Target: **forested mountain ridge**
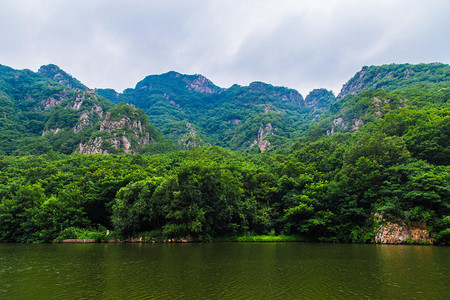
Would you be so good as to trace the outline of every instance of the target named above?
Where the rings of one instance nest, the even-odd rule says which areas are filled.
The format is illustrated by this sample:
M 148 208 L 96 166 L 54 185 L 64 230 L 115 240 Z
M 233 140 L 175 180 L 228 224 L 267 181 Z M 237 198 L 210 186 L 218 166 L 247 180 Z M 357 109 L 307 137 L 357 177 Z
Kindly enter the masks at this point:
M 45 65 L 40 67 L 38 71 L 38 73 L 43 75 L 46 77 L 73 89 L 87 90 L 88 88 L 77 79 L 73 77 L 57 66 L 53 64 L 48 64 L 50 65 Z
M 385 117 L 390 121 L 392 128 L 404 127 L 398 130 L 401 134 L 405 134 L 405 129 L 411 129 L 427 118 L 429 128 L 443 128 L 438 134 L 436 129 L 433 134 L 428 130 L 421 128 L 433 136 L 445 134 L 434 141 L 439 140 L 439 149 L 445 149 L 444 135 L 448 135 L 444 124 L 433 123 L 431 119 L 438 119 L 446 123 L 446 111 L 450 94 L 450 66 L 442 63 L 432 63 L 430 64 L 395 64 L 365 67 L 346 83 L 343 86 L 336 100 L 322 117 L 321 121 L 312 125 L 308 132 L 312 135 L 317 136 L 326 134 L 331 135 L 337 132 L 348 132 L 357 131 L 366 124 L 370 124 L 368 128 L 373 125 L 382 123 Z M 400 118 L 408 119 L 410 124 L 415 126 L 406 126 L 405 121 Z M 411 146 L 417 141 L 411 140 Z
M 210 240 L 218 237 L 264 235 L 298 235 L 309 240 L 362 243 L 450 243 L 450 85 L 445 72 L 431 74 L 433 65 L 421 65 L 412 82 L 399 79 L 386 85 L 386 77 L 371 78 L 371 85 L 337 100 L 325 89 L 314 90 L 305 99 L 296 91 L 257 82 L 244 87 L 236 85 L 224 90 L 197 76 L 185 77 L 174 72 L 147 78 L 141 89 L 129 89 L 120 94 L 112 90 L 97 90 L 121 101 L 142 105 L 149 118 L 157 123 L 163 133 L 178 142 L 190 151 L 167 151 L 170 146 L 151 128 L 143 111 L 124 103 L 115 105 L 90 90 L 73 89 L 34 72 L 1 67 L 0 124 L 4 142 L 1 146 L 0 167 L 0 242 L 47 242 L 55 239 L 78 238 L 109 239 L 107 229 L 113 231 L 112 236 L 122 238 L 141 236 L 157 240 L 187 238 Z M 146 155 L 134 154 L 126 144 L 150 144 L 136 151 Z M 205 88 L 188 88 L 197 79 L 205 84 Z M 112 154 L 68 155 L 78 148 L 82 153 L 105 153 Z M 381 66 L 388 74 L 399 66 Z M 219 144 L 238 151 L 227 150 L 220 147 L 198 146 Z M 442 72 L 448 65 L 438 65 Z
M 342 98 L 350 94 L 356 94 L 368 90 L 383 90 L 390 91 L 409 86 L 414 85 L 422 86 L 439 82 L 446 82 L 450 81 L 450 66 L 446 64 L 438 63 L 423 64 L 393 64 L 377 66 L 365 66 L 351 78 L 348 82 L 344 84 L 337 98 L 338 99 Z
M 310 122 L 324 111 L 334 99 L 334 95 L 325 89 L 321 91 L 317 90 L 306 99 L 295 90 L 282 87 L 277 87 L 261 82 L 254 82 L 247 86 L 234 85 L 226 89 L 215 86 L 211 81 L 200 75 L 183 75 L 172 71 L 161 75 L 152 75 L 139 82 L 134 89 L 127 89 L 121 94 L 109 89 L 97 89 L 97 93 L 116 103 L 122 101 L 143 109 L 149 117 L 151 123 L 168 138 L 186 148 L 206 144 L 217 145 L 241 151 L 263 152 L 270 148 L 284 144 L 290 139 L 300 135 L 308 127 Z
M 122 109 L 114 108 L 112 103 L 99 96 L 92 90 L 87 89 L 83 84 L 56 66 L 48 65 L 40 68 L 38 74 L 28 70 L 15 70 L 5 66 L 0 66 L 0 98 L 3 117 L 0 122 L 0 130 L 3 140 L 0 153 L 20 155 L 27 154 L 39 154 L 52 150 L 68 154 L 77 151 L 90 154 L 85 145 L 93 140 L 97 140 L 97 152 L 107 153 L 115 151 L 135 152 L 151 142 L 155 142 L 161 139 L 161 135 L 151 126 L 143 113 L 133 108 L 124 109 L 125 104 L 121 105 Z M 111 129 L 105 130 L 101 126 L 107 118 L 114 117 L 117 111 L 127 112 L 131 115 L 122 115 L 128 122 L 116 127 L 113 133 Z M 138 132 L 131 129 L 134 124 L 139 127 Z M 132 142 L 136 139 L 143 143 Z M 123 130 L 120 134 L 116 130 Z M 139 136 L 143 134 L 145 138 Z

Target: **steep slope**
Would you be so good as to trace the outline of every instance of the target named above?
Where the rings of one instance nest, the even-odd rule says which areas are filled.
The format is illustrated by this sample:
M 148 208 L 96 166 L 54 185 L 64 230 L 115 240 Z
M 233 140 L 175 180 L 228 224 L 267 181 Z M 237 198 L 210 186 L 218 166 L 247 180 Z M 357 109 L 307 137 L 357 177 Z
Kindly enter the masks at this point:
M 364 67 L 352 78 L 348 82 L 344 84 L 337 98 L 339 99 L 351 94 L 356 94 L 363 91 L 372 89 L 373 90 L 384 89 L 382 90 L 390 91 L 417 84 L 422 85 L 426 85 L 430 83 L 445 82 L 450 81 L 450 65 L 439 63 L 433 63 L 431 64 L 418 64 L 414 65 L 410 64 L 395 64 L 376 66 Z
M 446 64 L 435 63 L 412 65 L 408 64 L 396 65 L 397 64 L 379 66 L 365 67 L 344 85 L 338 98 L 322 116 L 321 121 L 311 127 L 309 131 L 310 135 L 317 136 L 326 134 L 330 135 L 339 132 L 348 132 L 357 131 L 365 124 L 370 124 L 378 120 L 383 119 L 386 114 L 408 108 L 415 109 L 444 108 L 448 103 L 450 83 L 450 66 Z
M 299 135 L 308 127 L 311 121 L 334 101 L 334 94 L 325 90 L 320 92 L 316 91 L 306 100 L 295 90 L 282 87 L 277 87 L 261 82 L 253 82 L 248 87 L 236 85 L 226 89 L 215 86 L 211 81 L 200 75 L 185 75 L 174 72 L 169 72 L 161 75 L 152 75 L 139 82 L 134 89 L 127 89 L 121 94 L 109 89 L 96 90 L 100 94 L 115 102 L 123 101 L 144 109 L 152 124 L 167 137 L 185 148 L 189 148 L 201 145 L 217 145 L 233 149 L 263 152 L 275 146 L 283 144 L 289 139 Z
M 78 80 L 67 73 L 54 64 L 51 64 L 47 65 L 41 66 L 37 73 L 39 73 L 52 80 L 60 83 L 73 89 L 85 90 L 88 88 Z
M 108 132 L 109 136 L 94 152 L 109 153 L 122 152 L 137 152 L 150 143 L 161 140 L 160 134 L 150 125 L 144 113 L 124 104 L 119 106 L 114 110 L 112 103 L 98 96 L 93 90 L 89 90 L 78 81 L 56 66 L 49 65 L 41 67 L 39 72 L 35 73 L 29 70 L 16 70 L 0 65 L 0 113 L 4 116 L 0 120 L 0 134 L 3 142 L 0 147 L 0 154 L 12 154 L 19 155 L 44 153 L 51 150 L 67 154 L 73 153 L 76 149 L 83 153 L 90 153 L 82 146 L 103 135 L 102 131 Z M 107 121 L 117 116 L 119 110 L 121 118 L 115 131 L 111 129 L 115 125 Z M 122 118 L 127 121 L 121 123 Z
M 415 73 L 417 77 L 429 78 L 430 81 L 425 80 L 408 84 L 402 84 L 390 87 L 391 91 L 381 89 L 364 91 L 357 94 L 350 94 L 332 104 L 330 108 L 318 123 L 311 126 L 308 132 L 309 137 L 317 139 L 326 135 L 330 136 L 340 132 L 345 134 L 362 130 L 362 134 L 369 132 L 377 131 L 388 136 L 396 136 L 402 138 L 408 150 L 414 157 L 422 159 L 434 164 L 448 165 L 450 158 L 450 112 L 448 104 L 450 97 L 450 81 L 445 80 L 447 76 L 443 76 L 441 81 L 436 81 L 435 77 L 428 77 L 429 70 L 422 73 Z
M 136 109 L 134 106 L 122 103 L 107 111 L 99 124 L 99 129 L 93 132 L 87 142 L 80 142 L 76 150 L 83 154 L 88 154 L 99 153 L 103 154 L 120 153 L 139 153 L 145 147 L 151 143 L 159 141 L 161 136 L 149 123 L 147 118 L 142 110 Z

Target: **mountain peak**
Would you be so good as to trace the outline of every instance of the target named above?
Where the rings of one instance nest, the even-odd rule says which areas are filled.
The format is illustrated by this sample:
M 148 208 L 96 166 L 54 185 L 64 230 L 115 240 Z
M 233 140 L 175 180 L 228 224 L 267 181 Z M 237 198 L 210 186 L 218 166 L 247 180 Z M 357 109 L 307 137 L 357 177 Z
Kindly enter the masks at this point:
M 344 84 L 337 98 L 338 100 L 349 94 L 355 94 L 365 90 L 373 89 L 374 90 L 382 89 L 388 91 L 397 89 L 401 87 L 413 84 L 421 83 L 421 84 L 442 82 L 446 81 L 450 81 L 450 66 L 442 63 L 423 63 L 419 64 L 387 64 L 379 66 L 365 66 L 351 78 L 348 82 Z
M 270 84 L 258 81 L 250 83 L 248 87 L 248 91 L 252 93 L 261 93 L 278 98 L 280 99 L 298 104 L 300 106 L 305 106 L 304 99 L 302 95 L 298 91 L 294 89 L 290 89 L 286 87 L 274 86 Z
M 88 88 L 84 85 L 78 80 L 54 64 L 47 64 L 49 65 L 44 65 L 39 68 L 38 73 L 42 74 L 44 76 L 53 80 L 69 87 L 73 89 L 85 90 Z
M 204 94 L 220 93 L 223 89 L 213 84 L 214 83 L 202 75 L 197 74 L 193 75 L 188 75 L 179 73 L 174 71 L 171 71 L 166 73 L 158 75 L 149 75 L 136 85 L 136 89 L 157 89 L 155 88 L 174 89 L 180 90 L 182 89 L 190 91 L 197 92 Z

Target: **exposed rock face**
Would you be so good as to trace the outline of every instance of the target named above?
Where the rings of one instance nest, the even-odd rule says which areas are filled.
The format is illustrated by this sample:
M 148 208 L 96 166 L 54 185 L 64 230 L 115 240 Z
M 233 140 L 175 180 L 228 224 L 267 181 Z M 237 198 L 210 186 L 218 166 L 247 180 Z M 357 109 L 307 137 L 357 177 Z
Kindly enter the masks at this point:
M 312 91 L 306 96 L 305 101 L 305 106 L 314 108 L 314 110 L 323 109 L 327 109 L 330 105 L 331 103 L 335 101 L 335 97 L 332 91 L 329 91 L 325 89 L 315 89 Z
M 249 86 L 248 92 L 253 93 L 262 93 L 274 97 L 278 98 L 284 101 L 294 102 L 300 106 L 307 106 L 303 97 L 299 92 L 293 89 L 289 89 L 284 87 L 277 87 L 261 82 L 252 82 Z
M 103 114 L 103 109 L 99 106 L 95 104 L 94 105 L 89 112 L 88 111 L 84 112 L 80 115 L 78 124 L 72 130 L 76 133 L 80 132 L 82 130 L 87 127 L 91 126 L 98 120 L 102 118 Z
M 390 110 L 393 108 L 390 106 L 394 106 L 395 108 L 399 108 L 404 107 L 407 102 L 407 100 L 403 99 L 401 99 L 396 103 L 390 99 L 386 99 L 377 97 L 374 97 L 371 103 L 374 110 L 374 114 L 378 117 L 382 117 L 385 114 Z
M 191 149 L 200 146 L 197 136 L 198 134 L 194 127 L 193 127 L 191 123 L 187 122 L 186 125 L 187 130 L 188 128 L 188 134 L 187 134 L 180 139 L 179 140 L 177 144 L 182 145 L 183 149 Z
M 414 223 L 410 226 L 407 226 L 404 222 L 400 221 L 397 223 L 388 222 L 382 218 L 384 217 L 377 213 L 375 217 L 379 224 L 376 229 L 375 243 L 382 244 L 400 244 L 409 243 L 428 244 L 432 244 L 433 240 L 430 233 L 426 229 L 426 225 L 423 223 Z
M 263 154 L 269 147 L 271 145 L 269 141 L 263 139 L 269 135 L 273 135 L 276 130 L 276 127 L 275 129 L 273 128 L 271 123 L 267 123 L 265 127 L 264 128 L 262 124 L 258 131 L 258 135 L 257 137 L 251 145 L 250 148 L 254 147 L 257 144 L 260 150 Z
M 37 73 L 39 73 L 53 80 L 69 87 L 73 89 L 75 89 L 84 90 L 88 88 L 85 86 L 79 81 L 61 69 L 57 66 L 53 64 L 48 64 L 50 65 L 41 66 Z
M 90 139 L 86 144 L 80 143 L 76 151 L 83 154 L 97 154 L 95 153 L 104 154 L 108 154 L 107 150 L 102 150 L 103 145 L 103 141 L 102 137 L 97 137 L 93 139 Z
M 221 88 L 214 85 L 210 80 L 205 77 L 201 75 L 186 75 L 182 74 L 172 71 L 164 74 L 158 75 L 152 75 L 148 76 L 143 80 L 136 85 L 136 89 L 144 90 L 146 89 L 151 90 L 156 88 L 164 90 L 168 92 L 172 91 L 176 93 L 181 89 L 192 91 L 204 94 L 220 93 L 222 90 Z M 164 91 L 164 95 L 168 100 L 169 96 Z
M 179 107 L 181 106 L 175 102 L 176 101 L 170 100 L 169 103 L 171 103 L 171 104 L 176 106 Z
M 42 132 L 42 136 L 43 136 L 49 133 L 50 132 L 51 132 L 55 134 L 59 133 L 61 130 L 60 128 L 55 128 L 57 129 L 52 129 L 44 130 L 43 134 Z
M 56 99 L 52 97 L 50 97 L 46 99 L 40 102 L 42 103 L 39 103 L 43 106 L 43 110 L 47 110 L 61 103 L 62 100 L 60 99 Z
M 431 76 L 431 81 L 436 82 L 447 81 L 449 80 L 448 73 L 449 72 L 445 64 L 437 63 L 432 63 L 430 64 L 418 64 L 414 65 L 408 64 L 396 64 L 376 66 L 365 66 L 352 78 L 348 82 L 344 84 L 337 98 L 340 99 L 350 94 L 355 94 L 365 90 L 374 89 L 374 90 L 381 89 L 387 90 L 398 89 L 399 86 L 404 86 L 424 81 L 424 74 Z M 441 76 L 436 76 L 436 74 L 444 74 Z
M 353 78 L 343 85 L 342 89 L 336 99 L 340 99 L 344 97 L 349 94 L 353 94 L 357 93 L 361 91 L 366 87 L 365 76 L 369 68 L 366 66 L 367 67 L 363 67 L 361 71 L 356 74 Z
M 347 122 L 346 124 L 345 120 L 341 117 L 337 117 L 339 118 L 334 119 L 332 125 L 331 130 L 327 130 L 327 135 L 329 136 L 333 134 L 340 128 L 342 128 L 342 130 L 345 130 L 350 127 L 351 131 L 357 131 L 363 124 L 364 126 L 364 122 L 362 119 L 356 118 L 352 119 L 351 122 Z
M 344 122 L 343 118 L 341 117 L 334 119 L 333 121 L 331 130 L 327 130 L 327 135 L 329 136 L 335 133 L 336 128 L 340 127 L 344 129 L 348 128 L 347 127 Z
M 72 109 L 80 111 L 80 115 L 77 124 L 72 128 L 71 128 L 74 133 L 78 133 L 84 129 L 88 127 L 92 126 L 100 120 L 103 116 L 103 111 L 102 107 L 98 104 L 98 100 L 96 95 L 91 91 L 76 91 L 70 93 L 71 100 L 65 107 L 65 109 Z M 58 100 L 53 98 L 48 98 L 45 103 L 41 102 L 41 104 L 45 104 L 44 109 L 47 109 L 53 106 L 60 104 L 62 100 Z M 49 125 L 47 124 L 45 129 L 43 135 L 49 132 L 59 133 L 62 130 L 59 128 L 51 128 L 51 126 L 55 126 L 55 124 Z M 86 100 L 90 100 L 85 106 L 84 104 Z M 66 95 L 64 92 L 62 94 Z
M 356 118 L 354 119 L 352 119 L 352 124 L 351 129 L 352 131 L 356 131 L 360 129 L 359 128 L 363 125 L 364 125 L 364 124 L 363 120 Z
M 43 111 L 44 110 L 49 110 L 53 107 L 59 104 L 64 100 L 68 99 L 70 94 L 68 90 L 67 89 L 63 89 L 57 96 L 52 96 L 48 98 L 41 101 L 36 109 Z
M 205 94 L 210 94 L 218 92 L 218 90 L 216 86 L 209 80 L 203 76 L 201 75 L 194 75 L 193 79 L 190 78 L 185 76 L 183 79 L 187 84 L 186 87 L 187 89 Z
M 109 154 L 108 150 L 104 148 L 110 147 L 121 150 L 125 153 L 135 153 L 141 148 L 149 144 L 151 140 L 150 134 L 141 120 L 137 118 L 135 114 L 136 110 L 134 106 L 123 104 L 132 111 L 125 114 L 115 112 L 113 116 L 109 110 L 106 114 L 104 118 L 99 125 L 99 132 L 105 134 L 89 139 L 89 142 L 79 144 L 77 151 L 83 154 L 92 154 L 94 153 Z M 94 107 L 93 111 L 96 112 Z

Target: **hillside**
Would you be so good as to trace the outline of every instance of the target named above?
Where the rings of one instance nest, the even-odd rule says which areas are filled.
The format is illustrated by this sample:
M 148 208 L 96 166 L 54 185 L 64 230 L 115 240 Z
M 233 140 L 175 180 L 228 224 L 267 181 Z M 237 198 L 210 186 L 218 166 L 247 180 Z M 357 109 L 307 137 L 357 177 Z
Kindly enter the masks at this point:
M 395 64 L 376 66 L 364 67 L 351 78 L 348 82 L 344 84 L 337 98 L 339 99 L 351 94 L 355 94 L 369 90 L 383 90 L 390 91 L 415 85 L 420 86 L 424 86 L 435 83 L 442 82 L 446 82 L 450 81 L 450 65 L 439 63 L 433 63 L 431 64 L 419 64 L 415 65 L 409 64 Z
M 428 65 L 385 66 L 365 68 L 345 85 L 338 100 L 326 89 L 316 89 L 304 98 L 295 90 L 259 82 L 222 89 L 200 75 L 182 75 L 175 72 L 147 77 L 133 88 L 117 94 L 114 90 L 84 90 L 64 85 L 39 73 L 0 66 L 0 126 L 2 137 L 0 160 L 0 242 L 49 242 L 55 239 L 80 238 L 104 239 L 142 237 L 157 241 L 187 239 L 207 241 L 217 238 L 260 235 L 287 235 L 303 240 L 333 242 L 415 244 L 448 244 L 450 240 L 450 85 L 446 73 L 449 65 L 432 64 Z M 189 151 L 176 151 L 163 139 L 162 134 Z M 414 75 L 405 75 L 404 66 L 414 71 Z M 113 98 L 115 105 L 98 94 Z
M 120 95 L 112 90 L 97 90 L 97 93 L 117 103 L 121 101 L 132 104 L 144 110 L 149 117 L 151 123 L 168 138 L 186 149 L 201 145 L 216 145 L 236 150 L 258 152 L 263 152 L 268 149 L 282 145 L 291 139 L 302 134 L 312 120 L 318 117 L 334 100 L 334 95 L 325 89 L 315 91 L 305 99 L 295 90 L 282 87 L 277 87 L 261 82 L 254 82 L 247 86 L 234 85 L 227 89 L 215 86 L 211 81 L 200 75 L 185 75 L 174 72 L 170 72 L 160 75 L 152 75 L 139 82 L 134 89 L 127 89 Z
M 106 130 L 110 136 L 102 141 L 99 137 L 105 129 L 101 125 L 106 123 L 111 116 L 116 117 L 115 113 L 118 109 L 109 101 L 99 96 L 92 90 L 87 89 L 83 84 L 56 66 L 48 65 L 40 68 L 38 74 L 28 70 L 16 70 L 0 65 L 0 113 L 3 117 L 0 121 L 0 133 L 3 141 L 0 147 L 0 153 L 17 155 L 34 154 L 41 154 L 51 150 L 67 154 L 77 151 L 85 153 L 92 153 L 84 146 L 97 137 L 97 153 L 101 150 L 104 154 L 113 148 L 117 151 L 136 152 L 151 142 L 155 142 L 161 139 L 161 135 L 148 123 L 148 118 L 142 113 L 133 108 L 127 109 L 122 117 L 127 121 L 117 125 L 114 131 Z M 120 141 L 133 141 L 136 139 L 140 141 L 126 143 Z M 118 129 L 124 131 L 119 134 Z

